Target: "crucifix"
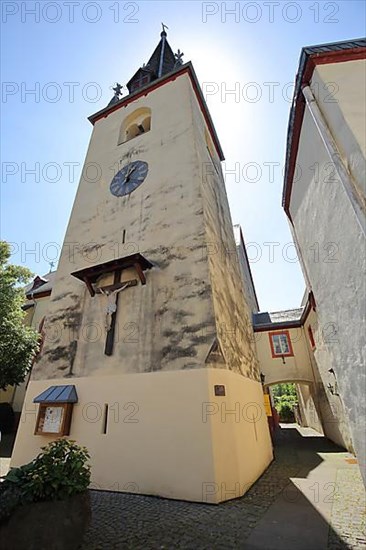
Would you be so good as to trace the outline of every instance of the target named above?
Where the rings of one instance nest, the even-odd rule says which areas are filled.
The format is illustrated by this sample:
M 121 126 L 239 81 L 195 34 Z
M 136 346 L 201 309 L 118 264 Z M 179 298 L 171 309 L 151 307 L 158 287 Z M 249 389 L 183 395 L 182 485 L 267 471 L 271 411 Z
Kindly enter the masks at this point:
M 85 284 L 92 298 L 98 293 L 107 298 L 107 305 L 104 311 L 105 317 L 105 321 L 106 337 L 104 353 L 109 356 L 113 354 L 114 341 L 118 308 L 119 293 L 131 286 L 136 286 L 139 280 L 142 286 L 146 284 L 146 279 L 144 271 L 152 268 L 154 265 L 139 253 L 131 254 L 131 255 L 108 261 L 102 264 L 86 267 L 72 273 L 72 275 L 81 281 Z M 100 277 L 111 275 L 113 272 L 113 283 L 108 285 L 98 284 Z M 121 277 L 123 270 L 132 269 L 136 275 L 135 279 L 133 272 L 131 274 L 133 278 L 127 280 L 121 281 Z
M 105 316 L 106 314 L 105 323 L 106 337 L 104 353 L 109 356 L 113 354 L 114 341 L 119 294 L 128 287 L 137 285 L 137 280 L 130 280 L 123 283 L 120 282 L 121 274 L 121 270 L 119 270 L 114 273 L 114 280 L 112 285 L 110 285 L 98 288 L 96 292 L 101 294 L 107 297 L 107 306 L 105 310 Z

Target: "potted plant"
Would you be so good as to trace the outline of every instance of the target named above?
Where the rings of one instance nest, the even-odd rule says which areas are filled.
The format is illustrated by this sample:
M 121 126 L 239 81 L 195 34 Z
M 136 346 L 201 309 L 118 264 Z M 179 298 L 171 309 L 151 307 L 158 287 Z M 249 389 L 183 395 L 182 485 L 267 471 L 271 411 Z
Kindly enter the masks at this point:
M 42 448 L 42 452 L 30 463 L 18 468 L 12 468 L 0 484 L 0 547 L 9 550 L 67 550 L 76 550 L 80 545 L 91 514 L 88 487 L 90 480 L 89 454 L 86 448 L 81 447 L 74 442 L 66 439 L 59 439 Z

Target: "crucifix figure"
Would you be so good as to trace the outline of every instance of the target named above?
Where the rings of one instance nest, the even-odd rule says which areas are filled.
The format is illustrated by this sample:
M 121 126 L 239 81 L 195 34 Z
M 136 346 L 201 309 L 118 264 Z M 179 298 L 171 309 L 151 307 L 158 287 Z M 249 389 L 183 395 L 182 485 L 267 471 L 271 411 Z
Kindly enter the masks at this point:
M 104 353 L 110 356 L 113 352 L 116 321 L 119 294 L 128 287 L 137 285 L 139 280 L 142 286 L 146 284 L 146 279 L 144 271 L 152 268 L 154 265 L 139 253 L 134 253 L 120 258 L 111 260 L 105 263 L 81 269 L 72 273 L 73 276 L 84 282 L 92 298 L 98 293 L 107 298 L 107 305 L 103 312 L 105 319 L 106 339 Z M 131 279 L 125 280 L 121 282 L 121 275 L 124 270 L 132 270 Z M 113 284 L 103 285 L 101 278 L 109 277 L 113 273 Z
M 107 301 L 106 314 L 105 327 L 107 334 L 112 326 L 112 318 L 113 314 L 117 312 L 117 302 L 118 294 L 130 285 L 125 283 L 124 285 L 117 289 L 112 291 L 101 288 L 100 292 L 107 297 L 108 303 Z
M 99 288 L 97 292 L 107 297 L 107 306 L 105 310 L 105 320 L 106 340 L 104 353 L 109 356 L 113 353 L 115 329 L 116 327 L 116 318 L 117 314 L 119 293 L 129 287 L 137 284 L 137 280 L 131 280 L 124 283 L 120 283 L 121 271 L 119 270 L 114 273 L 114 280 L 112 285 Z

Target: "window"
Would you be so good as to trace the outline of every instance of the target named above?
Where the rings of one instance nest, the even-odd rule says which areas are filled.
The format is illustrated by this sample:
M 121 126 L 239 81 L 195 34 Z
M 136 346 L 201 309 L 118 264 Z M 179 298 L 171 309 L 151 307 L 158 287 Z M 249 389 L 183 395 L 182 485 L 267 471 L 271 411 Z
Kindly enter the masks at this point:
M 311 345 L 311 347 L 313 351 L 316 347 L 316 345 L 312 329 L 312 328 L 309 324 L 308 329 L 309 340 Z
M 293 356 L 293 352 L 289 331 L 284 331 L 280 332 L 273 332 L 269 333 L 270 345 L 271 347 L 272 357 L 276 357 Z
M 144 86 L 150 82 L 150 75 L 140 75 L 140 77 L 135 80 L 131 85 L 131 92 L 135 91 Z
M 151 128 L 151 109 L 143 107 L 134 111 L 124 119 L 121 126 L 118 141 L 118 145 L 126 142 L 136 137 L 145 133 L 149 132 Z

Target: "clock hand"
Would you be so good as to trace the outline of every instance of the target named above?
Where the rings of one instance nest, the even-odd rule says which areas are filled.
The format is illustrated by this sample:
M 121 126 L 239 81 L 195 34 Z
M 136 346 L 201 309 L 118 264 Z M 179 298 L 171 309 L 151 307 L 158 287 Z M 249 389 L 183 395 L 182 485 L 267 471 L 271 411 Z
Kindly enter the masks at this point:
M 126 176 L 126 182 L 129 181 L 130 177 L 132 173 L 136 168 L 136 166 L 135 166 L 133 167 L 131 168 L 133 169 L 130 169 Z

